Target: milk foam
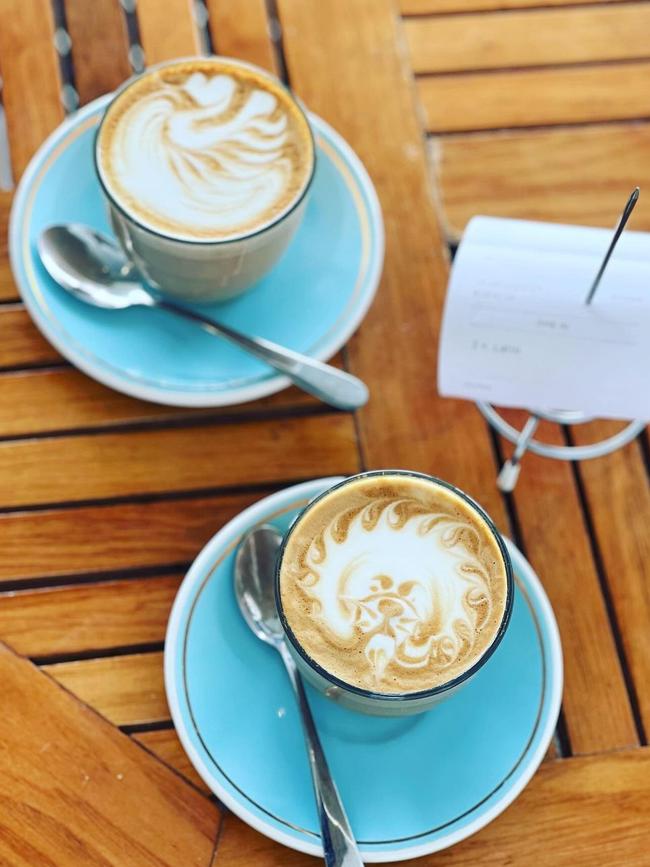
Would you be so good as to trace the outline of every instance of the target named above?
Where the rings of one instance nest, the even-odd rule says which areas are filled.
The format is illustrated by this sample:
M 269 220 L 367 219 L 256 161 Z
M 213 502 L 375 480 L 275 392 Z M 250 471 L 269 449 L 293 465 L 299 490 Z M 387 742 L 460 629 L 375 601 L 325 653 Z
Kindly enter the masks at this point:
M 155 82 L 132 85 L 114 104 L 115 117 L 100 136 L 100 169 L 107 185 L 129 212 L 151 228 L 183 237 L 220 239 L 261 228 L 285 209 L 307 183 L 311 165 L 311 143 L 306 122 L 278 87 L 268 89 L 258 80 L 226 71 L 211 74 L 190 64 L 186 76 L 172 75 L 161 69 Z M 127 103 L 121 110 L 120 99 Z
M 341 503 L 341 510 L 333 513 L 305 547 L 296 569 L 286 569 L 281 587 L 284 611 L 297 637 L 310 656 L 341 679 L 369 689 L 386 692 L 417 691 L 451 679 L 478 660 L 494 636 L 503 615 L 505 599 L 505 577 L 502 559 L 488 532 L 467 515 L 453 510 L 438 511 L 416 498 L 393 496 L 364 502 L 351 509 L 349 503 Z M 293 582 L 295 597 L 288 587 Z

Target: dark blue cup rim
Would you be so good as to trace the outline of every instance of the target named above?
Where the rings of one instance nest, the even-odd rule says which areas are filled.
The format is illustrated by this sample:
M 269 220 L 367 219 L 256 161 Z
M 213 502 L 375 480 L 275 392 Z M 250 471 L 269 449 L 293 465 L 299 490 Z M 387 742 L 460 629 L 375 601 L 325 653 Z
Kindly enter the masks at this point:
M 475 675 L 491 657 L 502 640 L 511 618 L 514 595 L 514 580 L 511 560 L 503 539 L 490 517 L 474 499 L 452 484 L 434 476 L 414 471 L 400 470 L 374 470 L 353 475 L 335 484 L 310 501 L 294 521 L 285 535 L 277 557 L 275 579 L 275 592 L 276 604 L 282 626 L 292 648 L 307 665 L 333 686 L 362 697 L 384 702 L 401 703 L 436 697 L 454 689 Z M 365 478 L 396 475 L 419 478 L 445 488 L 458 496 L 474 510 L 485 523 L 495 539 L 503 560 L 506 572 L 506 597 L 502 621 L 491 643 L 473 665 L 451 680 L 430 689 L 405 693 L 386 693 L 367 690 L 349 683 L 328 672 L 304 650 L 290 627 L 283 609 L 280 588 L 280 575 L 283 558 L 288 542 L 301 518 L 322 499 L 353 481 Z

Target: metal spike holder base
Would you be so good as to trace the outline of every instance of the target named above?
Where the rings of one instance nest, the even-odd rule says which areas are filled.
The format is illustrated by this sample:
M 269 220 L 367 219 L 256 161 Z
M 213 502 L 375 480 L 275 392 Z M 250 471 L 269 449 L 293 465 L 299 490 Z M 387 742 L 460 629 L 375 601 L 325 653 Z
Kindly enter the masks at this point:
M 507 492 L 514 490 L 519 475 L 521 458 L 527 450 L 539 455 L 550 458 L 569 461 L 579 461 L 604 456 L 622 447 L 631 441 L 644 429 L 646 422 L 639 420 L 632 421 L 612 436 L 590 444 L 577 446 L 548 444 L 535 439 L 533 435 L 540 420 L 544 419 L 561 424 L 580 424 L 593 420 L 580 411 L 559 410 L 551 412 L 533 411 L 524 426 L 519 430 L 507 422 L 490 403 L 478 402 L 477 407 L 492 427 L 516 446 L 512 458 L 505 462 L 497 478 L 497 484 L 500 490 Z

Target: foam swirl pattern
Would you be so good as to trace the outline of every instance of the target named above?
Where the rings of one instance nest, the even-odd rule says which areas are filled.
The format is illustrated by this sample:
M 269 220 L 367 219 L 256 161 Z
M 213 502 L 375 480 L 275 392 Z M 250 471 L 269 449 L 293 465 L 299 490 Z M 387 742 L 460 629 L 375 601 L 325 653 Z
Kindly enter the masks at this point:
M 504 615 L 507 587 L 505 566 L 495 539 L 483 521 L 458 497 L 426 481 L 390 483 L 369 480 L 354 482 L 333 496 L 339 504 L 318 503 L 295 528 L 283 557 L 281 588 L 283 608 L 292 631 L 308 655 L 340 680 L 375 692 L 398 693 L 428 689 L 455 678 L 479 659 L 493 640 Z
M 134 218 L 153 230 L 192 240 L 218 240 L 245 234 L 263 228 L 287 210 L 304 188 L 309 178 L 313 157 L 312 144 L 307 122 L 280 85 L 246 68 L 217 61 L 197 60 L 159 69 L 128 87 L 114 102 L 101 129 L 98 150 L 100 172 L 106 186 L 117 201 Z

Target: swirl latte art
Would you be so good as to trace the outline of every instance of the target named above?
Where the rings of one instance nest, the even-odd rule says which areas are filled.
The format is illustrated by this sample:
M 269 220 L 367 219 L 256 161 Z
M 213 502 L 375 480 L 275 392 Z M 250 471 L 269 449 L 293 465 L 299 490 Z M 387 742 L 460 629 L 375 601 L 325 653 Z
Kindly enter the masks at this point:
M 229 240 L 265 227 L 284 214 L 300 196 L 309 181 L 313 163 L 313 146 L 306 118 L 277 81 L 255 70 L 215 58 L 182 61 L 149 73 L 126 88 L 112 103 L 98 136 L 98 168 L 104 184 L 120 206 L 149 229 L 184 240 Z
M 474 664 L 492 643 L 503 618 L 507 591 L 505 565 L 494 536 L 479 514 L 455 493 L 428 480 L 396 475 L 362 477 L 332 492 L 308 509 L 291 533 L 283 556 L 280 580 L 282 607 L 291 631 L 306 653 L 320 666 L 344 682 L 375 692 L 398 693 L 426 690 L 455 678 Z

